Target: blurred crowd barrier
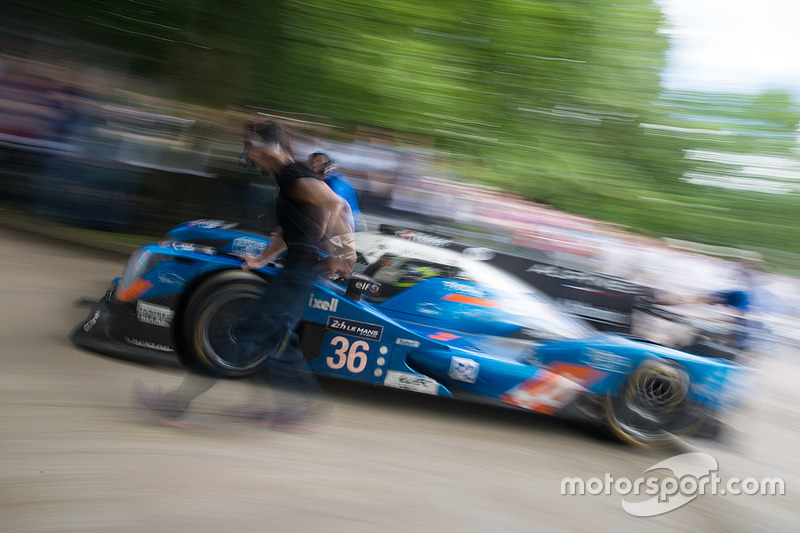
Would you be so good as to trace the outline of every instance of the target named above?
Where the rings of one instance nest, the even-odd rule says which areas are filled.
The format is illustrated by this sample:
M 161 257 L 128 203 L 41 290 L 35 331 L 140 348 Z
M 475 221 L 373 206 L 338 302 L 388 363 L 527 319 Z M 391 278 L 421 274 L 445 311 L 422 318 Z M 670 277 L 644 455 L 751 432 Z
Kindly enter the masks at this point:
M 272 198 L 272 190 L 259 185 L 257 178 L 236 165 L 236 156 L 240 150 L 241 110 L 210 111 L 194 108 L 116 88 L 111 84 L 95 85 L 66 76 L 54 65 L 2 56 L 0 82 L 0 185 L 4 201 L 37 214 L 95 228 L 143 233 L 162 232 L 168 225 L 189 218 L 214 215 L 256 221 L 264 203 Z
M 404 138 L 376 128 L 359 128 L 353 136 L 344 136 L 313 117 L 249 108 L 210 109 L 194 107 L 127 88 L 131 83 L 102 76 L 104 83 L 89 83 L 52 64 L 0 55 L 0 191 L 5 204 L 45 217 L 99 229 L 161 235 L 172 225 L 194 218 L 231 219 L 263 229 L 271 228 L 275 186 L 251 169 L 240 166 L 242 124 L 257 111 L 284 121 L 296 134 L 296 153 L 300 159 L 317 150 L 329 153 L 357 189 L 364 213 L 421 226 L 444 226 L 461 239 L 552 264 L 612 276 L 674 294 L 694 294 L 735 288 L 737 264 L 732 258 L 758 263 L 760 257 L 744 250 L 693 250 L 690 244 L 638 237 L 619 227 L 562 212 L 489 188 L 464 183 L 450 175 L 426 140 Z M 797 279 L 756 271 L 756 307 L 782 339 L 800 346 L 800 286 Z

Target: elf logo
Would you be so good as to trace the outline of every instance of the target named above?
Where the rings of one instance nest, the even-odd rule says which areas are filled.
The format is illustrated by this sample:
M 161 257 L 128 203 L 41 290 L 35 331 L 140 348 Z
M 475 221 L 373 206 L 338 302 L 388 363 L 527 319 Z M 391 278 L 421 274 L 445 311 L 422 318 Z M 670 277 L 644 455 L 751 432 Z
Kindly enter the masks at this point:
M 380 285 L 373 283 L 365 281 L 357 281 L 354 285 L 357 290 L 362 291 L 366 293 L 376 294 L 380 289 Z
M 309 308 L 322 310 L 325 311 L 335 312 L 337 309 L 339 301 L 337 298 L 331 298 L 330 300 L 322 299 L 316 299 L 314 293 L 311 293 L 309 298 L 308 305 Z

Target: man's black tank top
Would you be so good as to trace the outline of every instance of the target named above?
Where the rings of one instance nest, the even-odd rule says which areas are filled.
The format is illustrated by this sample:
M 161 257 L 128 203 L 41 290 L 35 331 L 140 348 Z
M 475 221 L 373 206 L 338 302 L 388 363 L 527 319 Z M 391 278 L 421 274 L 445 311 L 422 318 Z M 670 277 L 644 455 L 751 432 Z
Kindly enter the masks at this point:
M 312 248 L 319 252 L 323 239 L 323 231 L 321 226 L 324 222 L 325 210 L 317 206 L 294 199 L 294 191 L 296 180 L 303 178 L 318 179 L 312 169 L 305 164 L 295 161 L 282 169 L 275 178 L 280 191 L 277 199 L 276 214 L 277 221 L 283 230 L 283 237 L 289 248 Z

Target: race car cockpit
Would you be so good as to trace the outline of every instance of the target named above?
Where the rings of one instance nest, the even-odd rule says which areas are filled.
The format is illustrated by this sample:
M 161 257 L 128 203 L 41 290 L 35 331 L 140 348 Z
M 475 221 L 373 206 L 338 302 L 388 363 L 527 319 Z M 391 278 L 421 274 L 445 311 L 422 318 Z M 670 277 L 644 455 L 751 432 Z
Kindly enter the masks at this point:
M 364 274 L 370 278 L 381 284 L 380 301 L 392 297 L 426 279 L 433 278 L 442 278 L 463 281 L 471 281 L 459 267 L 415 258 L 399 256 L 392 254 L 385 254 L 377 261 L 365 269 Z

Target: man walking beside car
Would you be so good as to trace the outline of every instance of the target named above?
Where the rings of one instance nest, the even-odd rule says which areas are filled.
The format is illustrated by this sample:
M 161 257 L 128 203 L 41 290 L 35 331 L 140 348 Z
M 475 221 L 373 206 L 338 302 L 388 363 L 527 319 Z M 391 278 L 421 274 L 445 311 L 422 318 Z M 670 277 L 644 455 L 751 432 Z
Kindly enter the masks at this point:
M 283 400 L 278 409 L 267 410 L 262 406 L 250 406 L 238 414 L 271 424 L 301 417 L 318 399 L 320 392 L 316 379 L 306 365 L 295 329 L 303 313 L 309 291 L 319 276 L 336 277 L 348 275 L 355 262 L 355 253 L 351 210 L 346 202 L 321 181 L 307 165 L 294 160 L 291 137 L 284 127 L 277 122 L 258 118 L 246 124 L 244 157 L 263 174 L 273 176 L 279 188 L 276 210 L 278 226 L 271 236 L 271 242 L 259 256 L 245 256 L 243 270 L 258 269 L 285 251 L 283 267 L 269 284 L 261 297 L 251 300 L 236 317 L 236 356 L 249 360 L 263 356 L 263 360 L 256 373 L 269 384 Z M 218 377 L 187 357 L 183 365 L 190 371 L 177 389 L 164 394 L 139 387 L 136 392 L 140 403 L 162 423 L 178 422 L 194 399 L 211 388 Z

